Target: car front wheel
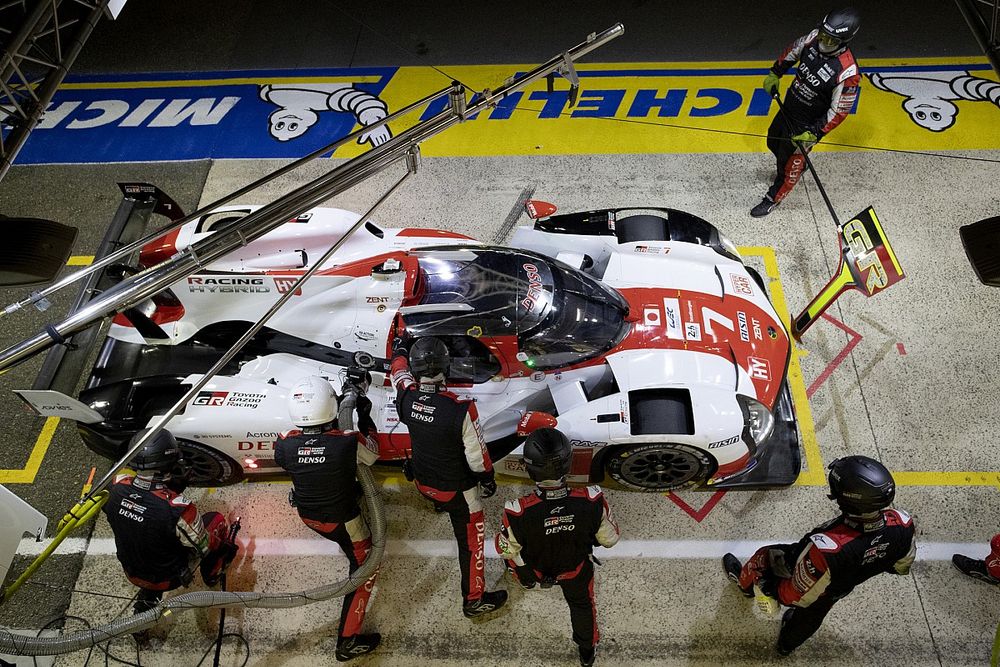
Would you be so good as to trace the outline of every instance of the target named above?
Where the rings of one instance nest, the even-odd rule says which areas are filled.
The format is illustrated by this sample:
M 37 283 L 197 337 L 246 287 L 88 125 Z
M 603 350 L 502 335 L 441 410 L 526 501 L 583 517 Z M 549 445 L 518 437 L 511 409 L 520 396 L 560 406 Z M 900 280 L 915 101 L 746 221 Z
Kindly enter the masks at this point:
M 242 468 L 236 461 L 216 450 L 200 443 L 186 440 L 178 439 L 178 446 L 182 454 L 185 465 L 188 469 L 187 480 L 189 485 L 195 487 L 222 486 L 234 484 L 242 480 L 244 476 L 244 472 Z
M 646 443 L 625 446 L 617 450 L 607 462 L 607 472 L 612 479 L 623 486 L 631 489 L 650 492 L 661 492 L 701 484 L 707 480 L 715 467 L 714 461 L 710 455 L 700 449 L 680 444 Z

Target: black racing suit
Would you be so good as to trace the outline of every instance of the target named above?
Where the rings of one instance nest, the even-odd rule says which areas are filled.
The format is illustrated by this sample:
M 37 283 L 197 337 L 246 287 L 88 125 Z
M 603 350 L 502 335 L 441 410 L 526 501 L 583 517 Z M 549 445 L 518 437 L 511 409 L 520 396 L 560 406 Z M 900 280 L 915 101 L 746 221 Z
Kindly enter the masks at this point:
M 227 543 L 228 523 L 217 511 L 200 514 L 195 505 L 159 478 L 121 474 L 116 477 L 109 491 L 109 499 L 102 508 L 113 531 L 118 558 L 128 579 L 141 589 L 135 607 L 137 614 L 156 605 L 164 592 L 188 585 L 193 577 L 194 566 L 200 562 L 203 579 L 212 586 L 226 565 L 235 555 L 235 546 Z
M 357 464 L 372 465 L 378 458 L 377 447 L 359 433 L 332 430 L 311 435 L 293 431 L 277 440 L 274 449 L 276 463 L 290 473 L 293 483 L 292 500 L 303 523 L 327 539 L 337 543 L 349 562 L 349 571 L 352 575 L 366 560 L 372 545 L 370 531 L 357 502 L 362 491 L 357 480 Z M 360 634 L 377 575 L 377 570 L 364 584 L 344 597 L 338 632 L 340 639 Z
M 495 479 L 492 463 L 482 436 L 475 402 L 462 400 L 441 385 L 414 382 L 405 353 L 393 357 L 391 368 L 391 381 L 397 389 L 396 401 L 399 418 L 408 428 L 412 452 L 412 471 L 418 492 L 434 502 L 438 510 L 448 512 L 457 542 L 462 580 L 462 591 L 465 602 L 479 600 L 485 591 L 485 564 L 484 555 L 485 521 L 478 488 L 479 483 L 491 483 Z
M 795 650 L 816 631 L 835 602 L 849 594 L 856 586 L 881 573 L 908 574 L 916 549 L 914 523 L 904 511 L 889 508 L 862 522 L 859 518 L 843 515 L 809 532 L 796 544 L 769 545 L 758 550 L 742 568 L 739 585 L 746 591 L 758 582 L 764 592 L 777 598 L 781 604 L 791 606 L 792 612 L 782 625 L 778 640 L 778 647 L 785 651 Z
M 798 62 L 797 73 L 784 99 L 784 112 L 778 111 L 768 130 L 767 147 L 776 157 L 776 177 L 767 195 L 776 202 L 782 201 L 795 186 L 805 167 L 805 158 L 790 139 L 794 136 L 808 130 L 820 139 L 840 124 L 854 107 L 859 92 L 860 78 L 859 69 L 850 50 L 845 47 L 831 54 L 823 54 L 818 47 L 819 30 L 814 30 L 788 46 L 770 69 L 780 77 Z
M 496 537 L 496 551 L 506 560 L 509 569 L 523 586 L 559 584 L 569 607 L 574 641 L 580 647 L 594 646 L 599 640 L 593 584 L 594 572 L 590 556 L 594 545 L 612 547 L 618 542 L 620 531 L 612 519 L 609 507 L 599 486 L 594 485 L 581 489 L 562 488 L 541 490 L 505 504 L 501 531 Z

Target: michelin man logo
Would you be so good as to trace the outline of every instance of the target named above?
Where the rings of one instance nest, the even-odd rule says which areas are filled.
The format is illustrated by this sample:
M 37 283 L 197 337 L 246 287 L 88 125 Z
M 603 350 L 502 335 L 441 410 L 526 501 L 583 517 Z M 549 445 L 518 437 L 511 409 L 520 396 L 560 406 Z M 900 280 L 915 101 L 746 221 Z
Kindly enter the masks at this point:
M 279 141 L 288 141 L 301 136 L 319 120 L 318 114 L 327 111 L 352 113 L 360 125 L 367 126 L 387 116 L 387 105 L 377 97 L 345 83 L 334 83 L 328 84 L 316 83 L 312 84 L 269 84 L 261 87 L 259 95 L 262 100 L 272 103 L 280 107 L 269 116 L 270 135 Z M 374 147 L 381 145 L 391 138 L 392 134 L 387 126 L 382 126 L 360 135 L 358 144 L 369 143 Z
M 988 101 L 1000 107 L 1000 83 L 972 76 L 967 72 L 933 72 L 902 72 L 872 73 L 868 75 L 873 85 L 879 89 L 906 97 L 902 105 L 904 109 L 918 125 L 934 132 L 941 132 L 954 125 L 959 110 L 953 100 Z

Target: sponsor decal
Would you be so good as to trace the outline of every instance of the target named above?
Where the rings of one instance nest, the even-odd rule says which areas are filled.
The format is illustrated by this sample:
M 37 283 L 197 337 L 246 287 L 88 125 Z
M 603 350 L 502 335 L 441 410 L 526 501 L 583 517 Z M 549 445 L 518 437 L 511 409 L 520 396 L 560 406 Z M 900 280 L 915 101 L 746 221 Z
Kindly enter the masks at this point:
M 272 290 L 264 284 L 265 278 L 231 277 L 218 277 L 188 276 L 187 281 L 189 293 L 268 293 Z
M 769 326 L 767 330 L 769 338 L 773 340 L 777 338 L 777 332 L 775 328 L 770 326 Z
M 634 253 L 653 254 L 668 254 L 670 250 L 670 247 L 654 246 L 639 245 L 634 247 Z
M 436 411 L 436 406 L 430 405 L 423 403 L 417 402 L 412 403 L 412 410 L 416 412 L 424 413 L 428 414 L 432 414 Z
M 701 341 L 702 338 L 701 333 L 701 324 L 694 322 L 687 322 L 684 324 L 685 328 L 685 339 L 693 341 Z
M 200 391 L 191 404 L 196 405 L 218 407 L 238 407 L 256 409 L 266 396 L 266 394 L 262 393 L 234 392 Z
M 371 304 L 388 303 L 390 299 L 388 296 L 366 296 L 366 303 Z
M 366 342 L 372 341 L 376 338 L 376 334 L 373 332 L 359 330 L 354 332 L 354 335 L 358 340 Z
M 325 446 L 317 447 L 306 446 L 298 447 L 297 454 L 300 456 L 320 456 L 324 455 L 325 451 Z
M 727 439 L 715 442 L 709 443 L 709 449 L 719 448 L 731 445 L 736 443 L 740 441 L 740 436 L 738 435 Z
M 768 360 L 763 358 L 751 356 L 747 357 L 748 363 L 748 373 L 751 378 L 766 381 L 770 381 L 771 377 L 771 370 Z
M 294 286 L 297 281 L 297 278 L 282 277 L 275 277 L 274 279 L 276 291 L 280 294 L 285 294 Z M 302 296 L 302 288 L 296 288 L 293 294 L 295 296 Z
M 147 508 L 143 505 L 126 499 L 122 499 L 120 506 L 125 509 L 134 512 L 141 514 L 145 512 Z
M 747 318 L 745 313 L 741 311 L 738 311 L 737 316 L 740 335 L 741 340 L 745 342 L 749 342 L 750 338 Z
M 646 307 L 644 310 L 644 316 L 643 321 L 645 326 L 659 326 L 661 322 L 661 317 L 659 309 L 652 307 Z
M 533 309 L 537 301 L 542 296 L 542 283 L 537 266 L 531 263 L 524 263 L 521 268 L 525 271 L 528 282 L 527 295 L 521 300 L 521 304 L 529 311 Z
M 206 439 L 232 439 L 234 436 L 231 434 L 194 434 L 193 436 L 195 440 Z M 247 437 L 251 437 L 249 433 Z
M 276 439 L 282 436 L 281 432 L 247 432 L 245 437 L 252 438 L 272 438 Z
M 526 472 L 526 466 L 523 461 L 515 460 L 509 460 L 504 462 L 504 467 L 508 470 L 518 472 Z
M 683 340 L 684 336 L 682 328 L 679 299 L 675 298 L 663 298 L 664 313 L 664 317 L 666 328 L 666 334 L 669 339 Z
M 751 322 L 753 331 L 754 338 L 757 340 L 763 340 L 762 329 L 759 321 L 755 318 L 751 318 Z
M 579 440 L 574 439 L 570 441 L 572 447 L 588 447 L 593 448 L 606 446 L 607 442 L 603 441 L 599 441 Z
M 565 506 L 557 506 L 551 510 L 549 514 L 551 515 L 554 514 L 560 514 L 565 508 Z
M 383 313 L 387 310 L 387 306 L 383 304 L 381 304 L 376 307 L 376 311 L 379 313 Z
M 242 441 L 238 441 L 238 451 L 253 451 L 260 452 L 273 451 L 275 443 L 274 439 L 268 440 Z
M 731 272 L 730 277 L 734 292 L 738 294 L 753 295 L 753 289 L 749 277 L 737 274 L 732 274 Z

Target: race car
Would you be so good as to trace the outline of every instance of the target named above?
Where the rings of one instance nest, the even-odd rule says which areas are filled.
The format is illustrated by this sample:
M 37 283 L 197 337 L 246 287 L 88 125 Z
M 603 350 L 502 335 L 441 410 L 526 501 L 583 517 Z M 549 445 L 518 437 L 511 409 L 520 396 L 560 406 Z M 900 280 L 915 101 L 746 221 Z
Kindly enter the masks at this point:
M 393 340 L 405 329 L 412 337 L 435 336 L 447 344 L 452 362 L 447 384 L 454 393 L 476 401 L 484 437 L 499 473 L 527 477 L 520 453 L 524 437 L 535 428 L 554 425 L 574 444 L 570 482 L 589 483 L 609 477 L 632 490 L 653 491 L 744 482 L 768 452 L 792 452 L 798 473 L 798 446 L 794 413 L 785 380 L 791 341 L 758 273 L 744 264 L 734 244 L 704 219 L 672 208 L 610 209 L 556 215 L 554 205 L 529 201 L 530 224 L 516 228 L 508 246 L 490 246 L 455 232 L 413 228 L 389 229 L 367 221 L 292 298 L 255 338 L 168 424 L 185 453 L 192 485 L 223 485 L 277 470 L 273 457 L 274 439 L 293 428 L 286 409 L 287 392 L 305 375 L 323 375 L 343 396 L 365 392 L 371 401 L 381 461 L 401 461 L 409 455 L 410 439 L 398 416 L 387 373 Z M 131 436 L 167 410 L 299 278 L 360 216 L 334 208 L 315 208 L 176 284 L 144 305 L 116 316 L 80 400 L 100 416 L 79 425 L 85 444 L 105 456 L 119 458 Z M 142 249 L 139 264 L 150 267 L 257 209 L 232 205 L 205 215 Z

